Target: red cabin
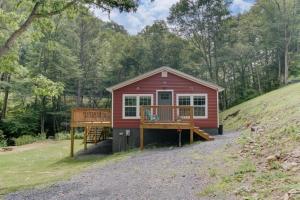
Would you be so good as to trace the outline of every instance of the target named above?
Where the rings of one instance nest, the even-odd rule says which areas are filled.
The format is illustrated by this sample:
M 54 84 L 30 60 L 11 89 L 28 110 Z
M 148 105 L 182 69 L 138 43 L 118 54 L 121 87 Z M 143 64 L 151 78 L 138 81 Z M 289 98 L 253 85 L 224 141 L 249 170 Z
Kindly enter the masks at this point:
M 180 141 L 182 131 L 187 130 L 190 142 L 192 142 L 195 134 L 207 140 L 214 139 L 211 135 L 218 134 L 219 122 L 219 116 L 218 93 L 224 89 L 214 84 L 204 81 L 174 69 L 167 67 L 162 67 L 157 69 L 110 87 L 106 89 L 112 93 L 112 106 L 111 123 L 113 130 L 113 152 L 129 149 L 137 146 L 144 147 L 144 143 L 148 144 L 162 140 L 165 141 L 172 137 L 169 133 L 173 130 L 180 134 Z

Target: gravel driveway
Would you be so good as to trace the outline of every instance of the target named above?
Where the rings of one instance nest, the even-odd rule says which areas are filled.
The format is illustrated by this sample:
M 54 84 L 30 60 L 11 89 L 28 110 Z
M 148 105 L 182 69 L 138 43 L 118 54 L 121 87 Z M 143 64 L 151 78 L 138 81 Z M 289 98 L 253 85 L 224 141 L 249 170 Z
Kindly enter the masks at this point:
M 163 148 L 152 150 L 146 150 L 140 153 L 135 154 L 127 159 L 113 163 L 100 167 L 93 168 L 74 177 L 70 180 L 57 183 L 47 188 L 27 190 L 10 194 L 4 199 L 34 199 L 39 200 L 70 199 L 107 199 L 111 200 L 118 199 L 138 200 L 147 199 L 155 200 L 166 199 L 190 200 L 202 198 L 196 195 L 210 182 L 209 176 L 205 176 L 199 171 L 208 170 L 204 167 L 209 160 L 201 159 L 202 155 L 208 156 L 216 150 L 221 150 L 225 145 L 233 142 L 238 133 L 228 133 L 221 136 L 217 136 L 215 141 L 207 142 L 202 142 L 191 145 L 187 145 L 181 148 Z

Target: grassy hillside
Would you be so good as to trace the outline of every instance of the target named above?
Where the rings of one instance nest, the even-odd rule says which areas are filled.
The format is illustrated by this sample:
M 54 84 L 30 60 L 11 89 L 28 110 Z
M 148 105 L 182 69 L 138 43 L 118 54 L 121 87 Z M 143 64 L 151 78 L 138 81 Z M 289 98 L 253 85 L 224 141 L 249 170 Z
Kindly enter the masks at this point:
M 232 108 L 222 113 L 221 117 L 226 130 L 230 130 L 243 129 L 252 125 L 259 124 L 257 125 L 265 126 L 267 132 L 273 131 L 278 132 L 282 132 L 282 127 L 289 127 L 292 125 L 299 125 L 300 109 L 300 82 L 274 91 L 266 94 L 259 97 L 246 102 Z
M 242 199 L 284 199 L 300 199 L 300 84 L 297 83 L 266 94 L 234 107 L 222 113 L 221 115 L 225 130 L 237 130 L 241 131 L 241 135 L 237 140 L 236 145 L 227 148 L 225 158 L 226 162 L 232 166 L 229 173 L 222 173 L 222 169 L 214 169 L 220 172 L 218 181 L 213 185 L 208 186 L 206 193 L 219 193 L 221 189 L 225 192 L 233 193 Z

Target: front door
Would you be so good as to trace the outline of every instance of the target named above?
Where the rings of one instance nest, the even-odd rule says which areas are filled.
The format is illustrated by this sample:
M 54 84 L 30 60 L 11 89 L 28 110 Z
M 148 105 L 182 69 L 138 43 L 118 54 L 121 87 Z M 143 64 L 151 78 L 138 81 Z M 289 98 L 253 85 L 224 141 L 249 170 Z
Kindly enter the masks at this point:
M 168 91 L 158 91 L 157 96 L 158 94 L 157 101 L 157 105 L 162 105 L 162 107 L 159 107 L 157 111 L 160 121 L 166 121 L 164 122 L 172 121 L 172 106 L 171 108 L 173 98 L 172 97 L 172 92 Z M 164 106 L 166 107 L 163 107 Z

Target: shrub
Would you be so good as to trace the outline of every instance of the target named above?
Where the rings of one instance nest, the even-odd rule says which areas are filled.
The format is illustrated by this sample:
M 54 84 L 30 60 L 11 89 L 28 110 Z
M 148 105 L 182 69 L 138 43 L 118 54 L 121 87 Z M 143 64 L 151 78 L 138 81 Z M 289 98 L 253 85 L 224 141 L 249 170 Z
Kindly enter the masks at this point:
M 6 147 L 7 145 L 7 140 L 4 135 L 2 130 L 0 130 L 0 147 Z
M 70 138 L 70 134 L 69 133 L 61 132 L 56 134 L 55 135 L 55 139 L 58 140 L 69 140 Z
M 70 133 L 62 132 L 55 134 L 55 139 L 58 140 L 70 140 L 71 136 L 70 137 Z M 83 139 L 83 132 L 76 132 L 74 136 L 75 139 Z
M 15 139 L 15 145 L 18 146 L 32 143 L 38 141 L 46 140 L 46 135 L 44 134 L 39 134 L 38 136 L 26 135 L 21 136 Z
M 32 133 L 37 133 L 39 128 L 39 112 L 31 108 L 24 108 L 22 109 L 18 109 L 13 112 L 14 113 L 11 112 L 8 116 L 3 122 L 1 126 L 1 128 L 4 132 L 7 138 L 17 138 L 23 135 L 32 135 Z

